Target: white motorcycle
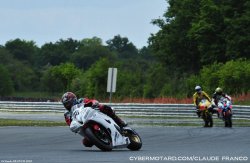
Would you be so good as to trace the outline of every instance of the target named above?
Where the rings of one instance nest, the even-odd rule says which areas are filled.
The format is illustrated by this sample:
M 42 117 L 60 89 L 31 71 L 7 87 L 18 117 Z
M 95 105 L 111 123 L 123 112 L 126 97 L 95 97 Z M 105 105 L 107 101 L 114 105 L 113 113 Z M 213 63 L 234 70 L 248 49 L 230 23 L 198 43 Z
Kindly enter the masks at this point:
M 92 142 L 95 146 L 104 151 L 110 151 L 115 148 L 127 148 L 131 150 L 139 150 L 142 146 L 142 142 L 140 136 L 133 129 L 129 127 L 125 127 L 121 130 L 120 128 L 115 122 L 112 118 L 101 112 L 90 107 L 84 107 L 84 105 L 78 104 L 80 105 L 75 105 L 72 109 L 73 112 L 71 125 L 70 127 L 73 132 L 78 124 L 77 131 L 81 136 L 86 137 Z
M 223 120 L 224 122 L 225 120 L 225 127 L 232 127 L 232 117 L 233 113 L 232 108 L 232 101 L 224 97 L 221 97 L 218 103 L 218 108 L 219 118 Z

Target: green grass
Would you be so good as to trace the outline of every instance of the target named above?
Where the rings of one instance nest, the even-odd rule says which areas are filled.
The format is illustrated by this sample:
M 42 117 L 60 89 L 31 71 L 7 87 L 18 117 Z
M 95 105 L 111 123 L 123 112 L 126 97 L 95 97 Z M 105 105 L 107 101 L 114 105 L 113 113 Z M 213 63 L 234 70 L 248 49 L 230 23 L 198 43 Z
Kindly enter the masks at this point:
M 25 120 L 9 119 L 0 119 L 0 126 L 38 126 L 45 127 L 62 126 L 66 126 L 65 122 L 61 122 L 49 121 L 33 120 Z
M 128 123 L 131 125 L 148 126 L 203 126 L 202 121 L 200 118 L 201 123 L 197 123 L 193 122 L 191 120 L 196 120 L 198 120 L 198 117 L 183 118 L 167 117 L 163 117 L 159 116 L 155 117 L 147 116 L 120 116 L 124 119 L 129 118 L 134 119 L 138 119 L 137 122 L 132 122 Z M 45 126 L 49 127 L 56 126 L 66 126 L 66 125 L 64 121 L 55 121 L 35 120 L 27 120 L 7 119 L 1 119 L 0 117 L 0 126 Z M 233 126 L 242 127 L 250 127 L 250 119 L 234 119 L 233 117 Z M 216 118 L 212 118 L 214 119 L 214 125 L 217 126 L 223 126 L 224 122 L 220 119 Z M 162 120 L 155 123 L 147 123 L 147 119 L 150 120 Z M 180 121 L 177 123 L 173 122 L 169 122 L 166 120 L 170 119 L 168 120 L 175 119 Z M 180 122 L 183 120 L 190 120 L 189 122 Z M 28 114 L 31 113 L 31 112 L 27 112 L 24 114 Z M 141 122 L 140 123 L 140 119 L 145 119 Z M 34 113 L 32 112 L 32 114 L 37 114 L 39 113 Z
M 26 120 L 8 119 L 0 119 L 0 126 L 34 126 L 47 127 L 62 126 L 66 126 L 65 122 L 46 121 L 40 120 Z M 194 123 L 166 123 L 162 122 L 158 123 L 135 123 L 131 122 L 133 123 L 129 123 L 129 125 L 149 126 L 177 126 L 181 127 L 190 126 L 201 126 L 204 124 Z M 250 120 L 233 120 L 233 126 L 236 127 L 250 127 Z M 223 123 L 216 123 L 219 121 L 217 120 L 215 121 L 214 122 L 214 126 L 221 127 L 223 127 Z

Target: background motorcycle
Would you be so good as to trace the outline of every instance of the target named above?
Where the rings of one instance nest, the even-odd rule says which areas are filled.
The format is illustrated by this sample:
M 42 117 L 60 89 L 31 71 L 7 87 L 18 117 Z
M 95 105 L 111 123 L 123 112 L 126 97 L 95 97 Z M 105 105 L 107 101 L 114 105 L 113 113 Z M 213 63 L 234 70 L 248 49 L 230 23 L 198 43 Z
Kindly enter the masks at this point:
M 73 123 L 78 123 L 82 124 L 78 133 L 82 136 L 88 138 L 95 146 L 104 151 L 110 151 L 115 148 L 127 148 L 131 150 L 139 150 L 142 146 L 142 142 L 140 136 L 133 129 L 129 127 L 125 127 L 121 130 L 119 126 L 114 122 L 114 120 L 105 114 L 102 113 L 98 110 L 96 110 L 90 107 L 78 106 L 73 106 L 78 108 L 73 108 Z
M 198 107 L 201 113 L 201 117 L 204 121 L 205 124 L 204 127 L 213 127 L 213 123 L 212 114 L 210 111 L 210 110 L 212 107 L 211 101 L 210 103 L 207 99 L 203 99 L 199 102 Z
M 225 127 L 232 127 L 232 104 L 230 100 L 224 97 L 221 97 L 218 103 L 218 110 L 219 118 L 220 118 L 225 121 Z

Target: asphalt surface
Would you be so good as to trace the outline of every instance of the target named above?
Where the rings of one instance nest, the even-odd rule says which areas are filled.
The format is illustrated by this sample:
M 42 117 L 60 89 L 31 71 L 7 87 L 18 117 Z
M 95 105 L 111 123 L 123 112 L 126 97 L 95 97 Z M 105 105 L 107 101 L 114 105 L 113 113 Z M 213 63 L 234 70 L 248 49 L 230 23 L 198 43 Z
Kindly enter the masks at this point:
M 143 145 L 141 151 L 131 151 L 127 149 L 116 149 L 110 152 L 103 152 L 96 148 L 87 148 L 82 146 L 81 141 L 81 136 L 70 132 L 68 127 L 0 127 L 0 162 L 16 162 L 49 163 L 86 163 L 97 162 L 115 163 L 120 162 L 124 163 L 133 162 L 189 162 L 188 159 L 194 159 L 194 162 L 250 162 L 250 128 L 236 128 L 238 127 L 230 128 L 215 127 L 213 128 L 191 127 L 138 127 L 134 126 L 136 130 L 141 136 L 143 141 Z M 237 161 L 236 159 L 241 159 L 241 161 Z
M 64 118 L 63 113 L 46 112 L 1 112 L 0 110 L 0 118 L 7 119 L 11 119 L 28 120 L 44 120 L 51 121 L 64 122 Z

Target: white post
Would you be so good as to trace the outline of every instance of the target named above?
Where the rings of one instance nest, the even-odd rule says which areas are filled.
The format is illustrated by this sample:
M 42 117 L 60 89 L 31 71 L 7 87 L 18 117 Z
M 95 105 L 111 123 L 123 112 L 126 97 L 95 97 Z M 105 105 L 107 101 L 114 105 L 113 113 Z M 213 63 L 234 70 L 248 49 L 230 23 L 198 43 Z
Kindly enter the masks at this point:
M 111 104 L 112 94 L 112 93 L 116 91 L 116 86 L 117 72 L 117 68 L 109 68 L 108 71 L 108 75 L 107 88 L 107 92 L 110 92 L 110 96 L 109 100 Z

